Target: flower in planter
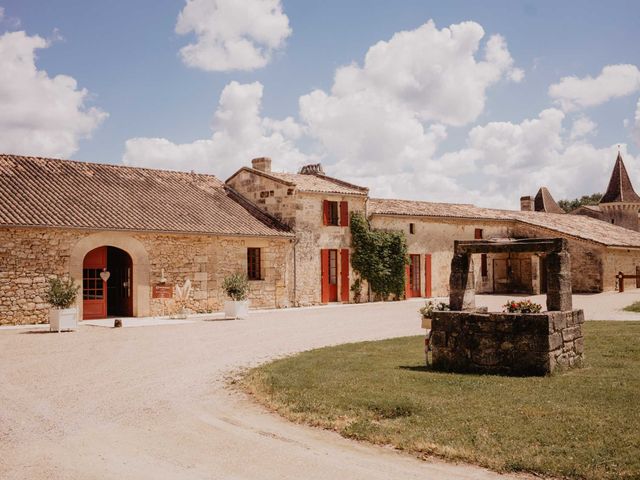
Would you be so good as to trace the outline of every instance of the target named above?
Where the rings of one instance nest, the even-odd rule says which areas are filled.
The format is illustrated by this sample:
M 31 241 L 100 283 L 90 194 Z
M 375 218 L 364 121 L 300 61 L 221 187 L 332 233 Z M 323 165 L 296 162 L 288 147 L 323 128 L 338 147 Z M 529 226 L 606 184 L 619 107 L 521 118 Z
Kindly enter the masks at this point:
M 514 313 L 539 313 L 543 307 L 539 304 L 535 303 L 528 299 L 520 301 L 510 300 L 503 306 L 503 312 Z
M 443 302 L 435 302 L 430 300 L 425 303 L 427 304 L 419 310 L 423 317 L 429 318 L 434 311 L 446 311 L 450 310 L 449 305 Z

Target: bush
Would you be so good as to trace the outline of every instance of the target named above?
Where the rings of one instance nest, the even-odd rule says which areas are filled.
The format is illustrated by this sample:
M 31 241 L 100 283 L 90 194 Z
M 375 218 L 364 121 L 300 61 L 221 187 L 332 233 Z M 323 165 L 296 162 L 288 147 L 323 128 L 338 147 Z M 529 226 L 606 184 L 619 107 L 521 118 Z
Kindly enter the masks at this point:
M 423 317 L 430 318 L 432 313 L 435 311 L 449 311 L 450 309 L 449 305 L 444 302 L 435 302 L 430 300 L 426 302 L 425 306 L 419 310 Z
M 70 308 L 74 303 L 80 286 L 75 284 L 74 280 L 71 278 L 63 280 L 56 277 L 49 279 L 49 288 L 45 295 L 45 299 L 53 308 L 62 309 Z
M 242 301 L 247 299 L 249 290 L 249 286 L 247 277 L 240 273 L 234 273 L 224 279 L 222 287 L 228 296 L 235 301 Z
M 530 300 L 526 300 L 520 301 L 510 300 L 503 306 L 504 312 L 515 313 L 539 313 L 543 307 L 539 304 L 535 303 Z

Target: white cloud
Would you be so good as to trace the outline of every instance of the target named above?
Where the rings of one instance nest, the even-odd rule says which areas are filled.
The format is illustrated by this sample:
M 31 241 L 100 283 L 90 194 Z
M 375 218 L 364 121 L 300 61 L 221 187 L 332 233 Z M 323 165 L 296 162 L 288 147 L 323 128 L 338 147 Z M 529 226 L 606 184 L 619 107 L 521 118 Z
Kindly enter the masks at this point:
M 108 115 L 95 107 L 86 108 L 88 93 L 86 89 L 79 89 L 74 78 L 66 75 L 49 76 L 45 71 L 36 69 L 36 50 L 46 48 L 50 45 L 46 40 L 38 36 L 30 36 L 22 31 L 6 33 L 0 37 L 0 98 L 2 99 L 0 111 L 0 151 L 21 154 L 68 157 L 77 151 L 79 140 L 90 136 L 93 131 Z
M 337 162 L 336 171 L 347 176 L 376 172 L 388 174 L 411 171 L 415 165 L 427 163 L 438 171 L 442 166 L 431 161 L 439 145 L 446 136 L 446 125 L 458 126 L 467 124 L 477 118 L 484 109 L 487 88 L 502 79 L 522 80 L 522 70 L 515 69 L 504 38 L 494 34 L 481 46 L 484 31 L 478 23 L 464 22 L 439 30 L 431 20 L 415 30 L 396 33 L 389 41 L 381 41 L 371 47 L 366 54 L 363 65 L 353 64 L 337 69 L 331 93 L 316 90 L 300 98 L 300 117 L 307 124 L 309 134 L 319 142 L 329 158 Z
M 583 115 L 575 119 L 572 126 L 570 135 L 570 139 L 575 140 L 585 137 L 596 132 L 597 127 L 596 123 L 592 121 L 589 117 Z
M 294 145 L 293 140 L 302 134 L 302 127 L 289 117 L 281 121 L 260 117 L 260 109 L 263 91 L 263 86 L 258 82 L 243 84 L 233 81 L 223 89 L 213 121 L 211 138 L 198 140 L 191 143 L 176 144 L 165 138 L 135 138 L 127 140 L 123 160 L 125 164 L 138 166 L 213 173 L 221 178 L 225 178 L 238 168 L 249 164 L 251 158 L 266 156 L 273 157 L 274 169 L 294 171 L 307 159 Z
M 566 111 L 582 108 L 596 106 L 615 98 L 625 96 L 640 91 L 640 71 L 635 65 L 625 64 L 605 66 L 597 77 L 588 76 L 581 78 L 574 76 L 562 77 L 559 83 L 554 84 L 549 87 L 549 95 Z
M 280 0 L 189 0 L 179 15 L 175 29 L 178 34 L 195 33 L 196 41 L 182 48 L 180 54 L 184 63 L 188 66 L 210 71 L 251 70 L 263 67 L 270 61 L 273 52 L 283 46 L 286 38 L 291 34 L 288 17 L 283 12 Z
M 635 114 L 634 124 L 632 130 L 632 134 L 633 138 L 638 146 L 640 147 L 640 98 L 637 103 Z

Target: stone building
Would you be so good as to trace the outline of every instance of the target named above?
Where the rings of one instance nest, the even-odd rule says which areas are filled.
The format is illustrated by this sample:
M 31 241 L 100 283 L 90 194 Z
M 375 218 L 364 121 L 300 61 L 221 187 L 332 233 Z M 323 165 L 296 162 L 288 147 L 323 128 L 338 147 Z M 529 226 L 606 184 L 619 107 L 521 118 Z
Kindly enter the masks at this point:
M 219 311 L 225 298 L 220 285 L 224 277 L 237 271 L 249 273 L 252 305 L 260 307 L 285 307 L 291 304 L 293 244 L 295 237 L 288 227 L 255 207 L 214 176 L 49 159 L 0 155 L 0 324 L 46 322 L 48 307 L 44 299 L 49 276 L 70 276 L 82 284 L 77 303 L 81 319 L 102 318 L 109 316 L 146 316 L 172 313 L 178 307 L 173 299 L 160 298 L 161 292 L 190 280 L 194 288 L 186 306 L 194 312 Z
M 0 154 L 0 324 L 45 322 L 48 308 L 43 299 L 49 277 L 67 275 L 82 283 L 77 302 L 82 319 L 112 316 L 139 316 L 171 314 L 180 307 L 172 295 L 173 287 L 190 280 L 194 289 L 185 306 L 193 312 L 220 311 L 225 297 L 220 284 L 227 275 L 240 271 L 249 277 L 251 306 L 272 308 L 353 301 L 351 255 L 350 213 L 359 211 L 367 217 L 372 228 L 404 231 L 411 259 L 406 272 L 406 297 L 447 296 L 453 240 L 565 237 L 572 260 L 574 292 L 600 292 L 614 289 L 616 272 L 633 273 L 640 267 L 640 233 L 588 216 L 548 213 L 559 208 L 547 190 L 542 188 L 527 211 L 494 210 L 469 205 L 369 198 L 368 189 L 325 175 L 320 165 L 305 166 L 297 173 L 273 172 L 270 158 L 254 158 L 251 167 L 242 167 L 223 184 L 216 176 Z M 478 293 L 543 292 L 547 282 L 543 258 L 538 254 L 480 254 L 473 260 Z M 623 163 L 618 177 L 621 203 L 634 202 Z
M 351 236 L 349 226 L 350 212 L 364 212 L 369 190 L 325 175 L 320 165 L 308 165 L 297 174 L 272 172 L 271 160 L 265 157 L 252 160 L 252 168 L 242 167 L 225 182 L 237 192 L 291 228 L 296 234 L 293 258 L 293 289 L 296 305 L 308 305 L 340 301 L 347 302 L 353 297 L 350 288 L 353 275 L 350 262 Z

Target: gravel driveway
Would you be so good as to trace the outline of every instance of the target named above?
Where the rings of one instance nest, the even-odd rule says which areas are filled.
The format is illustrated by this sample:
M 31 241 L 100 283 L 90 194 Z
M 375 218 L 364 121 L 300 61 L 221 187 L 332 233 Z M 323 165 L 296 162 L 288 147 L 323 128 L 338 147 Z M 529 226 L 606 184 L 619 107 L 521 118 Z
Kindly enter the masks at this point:
M 51 333 L 10 330 L 0 331 L 0 479 L 327 479 L 483 479 L 504 477 L 472 466 L 420 461 L 387 448 L 370 446 L 350 441 L 330 432 L 292 424 L 252 404 L 245 397 L 224 387 L 230 372 L 280 356 L 317 347 L 355 341 L 421 334 L 417 312 L 422 300 L 395 303 L 324 307 L 253 314 L 248 321 L 201 321 L 189 324 L 117 329 L 83 326 L 75 333 Z

